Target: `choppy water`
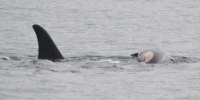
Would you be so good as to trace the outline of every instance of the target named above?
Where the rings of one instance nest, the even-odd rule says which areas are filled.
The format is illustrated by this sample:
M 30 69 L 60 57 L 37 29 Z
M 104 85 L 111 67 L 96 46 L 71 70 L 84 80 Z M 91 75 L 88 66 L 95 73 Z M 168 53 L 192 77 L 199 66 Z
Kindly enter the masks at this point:
M 91 100 L 154 100 L 196 100 L 200 99 L 200 49 L 200 45 L 199 41 L 200 35 L 200 1 L 196 0 L 104 0 L 14 0 L 0 0 L 0 63 L 0 99 L 3 100 Z M 37 60 L 37 42 L 35 34 L 32 28 L 32 24 L 38 24 L 44 27 L 49 33 L 66 59 L 61 62 L 53 62 L 46 60 Z M 155 64 L 148 64 L 138 63 L 130 58 L 130 54 L 149 48 L 159 48 L 165 51 L 176 61 L 175 63 Z

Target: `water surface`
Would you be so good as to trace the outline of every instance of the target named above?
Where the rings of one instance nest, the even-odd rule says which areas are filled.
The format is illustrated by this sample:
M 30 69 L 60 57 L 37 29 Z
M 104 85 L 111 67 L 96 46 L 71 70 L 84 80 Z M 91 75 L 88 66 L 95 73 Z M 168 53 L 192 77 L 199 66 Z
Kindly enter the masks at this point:
M 196 100 L 200 99 L 199 92 L 200 94 L 200 52 L 199 48 L 200 28 L 200 1 L 196 0 L 169 0 L 165 1 L 157 0 L 86 0 L 87 1 L 79 0 L 19 0 L 15 1 L 11 0 L 0 0 L 0 40 L 0 99 L 3 100 L 91 100 L 131 100 L 135 99 L 140 100 Z M 32 27 L 33 24 L 38 24 L 44 27 L 49 33 L 66 59 L 61 62 L 53 62 L 46 60 L 37 60 L 37 50 L 38 50 L 36 37 Z M 134 60 L 130 58 L 130 54 L 150 48 L 160 48 L 177 61 L 175 63 L 153 64 L 148 64 L 138 63 Z

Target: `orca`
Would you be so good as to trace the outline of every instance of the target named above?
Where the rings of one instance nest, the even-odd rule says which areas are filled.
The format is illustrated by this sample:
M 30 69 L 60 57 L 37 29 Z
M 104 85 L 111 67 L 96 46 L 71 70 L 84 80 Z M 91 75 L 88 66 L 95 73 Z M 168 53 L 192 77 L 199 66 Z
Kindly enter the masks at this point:
M 144 62 L 149 64 L 152 63 L 161 63 L 166 62 L 173 61 L 173 59 L 170 59 L 165 53 L 161 51 L 151 50 L 147 50 L 140 53 L 137 53 L 131 54 L 132 59 L 133 58 L 137 58 L 135 59 L 139 62 Z
M 38 43 L 38 59 L 45 59 L 50 60 L 56 62 L 54 61 L 59 61 L 63 59 L 64 59 L 64 58 L 55 44 L 46 30 L 39 25 L 35 24 L 32 26 L 34 30 L 37 37 Z M 138 62 L 153 63 L 160 63 L 168 61 L 172 61 L 175 62 L 171 59 L 169 59 L 169 58 L 166 54 L 161 51 L 157 50 L 147 50 L 140 53 L 137 53 L 131 54 L 131 57 L 135 59 L 136 58 Z
M 38 49 L 39 47 L 38 54 L 38 59 L 45 59 L 53 61 L 58 61 L 62 59 L 64 59 L 64 58 L 57 47 L 53 41 L 50 36 L 45 29 L 44 29 L 39 25 L 35 24 L 32 26 L 36 34 L 38 42 Z

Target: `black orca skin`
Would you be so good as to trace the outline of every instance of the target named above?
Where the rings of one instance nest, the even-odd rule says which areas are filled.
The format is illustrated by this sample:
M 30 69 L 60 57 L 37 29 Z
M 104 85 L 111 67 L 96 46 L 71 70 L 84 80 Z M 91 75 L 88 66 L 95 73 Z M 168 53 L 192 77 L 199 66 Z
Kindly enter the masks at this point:
M 39 48 L 38 59 L 47 59 L 52 61 L 56 61 L 61 59 L 65 59 L 64 58 L 58 49 L 53 41 L 49 35 L 46 30 L 45 30 L 40 26 L 35 24 L 34 26 L 33 24 L 33 28 L 35 32 L 37 37 L 38 43 Z

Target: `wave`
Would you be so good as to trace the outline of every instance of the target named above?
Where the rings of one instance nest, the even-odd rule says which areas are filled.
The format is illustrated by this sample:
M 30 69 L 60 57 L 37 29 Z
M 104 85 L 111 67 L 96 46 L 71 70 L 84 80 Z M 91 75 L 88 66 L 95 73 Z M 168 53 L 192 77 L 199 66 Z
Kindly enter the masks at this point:
M 133 59 L 129 56 L 109 56 L 93 55 L 86 55 L 84 56 L 78 56 L 66 57 L 65 59 L 60 61 L 61 62 L 88 62 L 92 61 L 101 62 L 118 63 L 129 63 L 134 61 L 136 59 Z M 173 64 L 182 63 L 195 63 L 200 62 L 200 58 L 189 57 L 181 56 L 172 56 L 170 57 L 174 60 L 168 63 L 175 63 Z M 28 60 L 37 61 L 37 57 L 35 56 L 30 55 L 26 57 L 10 56 L 0 56 L 0 60 L 3 61 L 21 61 Z

